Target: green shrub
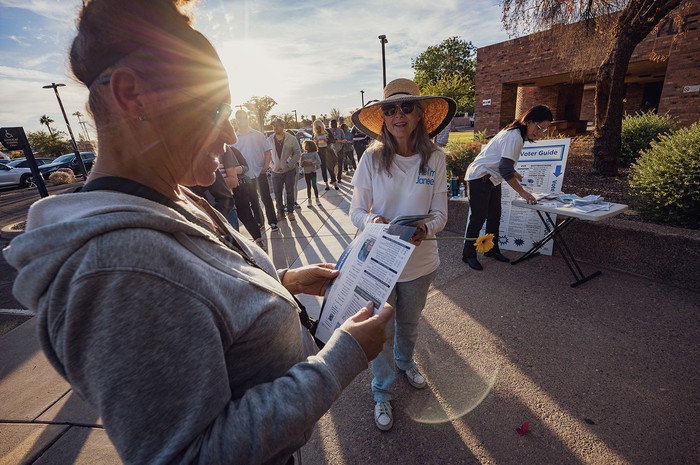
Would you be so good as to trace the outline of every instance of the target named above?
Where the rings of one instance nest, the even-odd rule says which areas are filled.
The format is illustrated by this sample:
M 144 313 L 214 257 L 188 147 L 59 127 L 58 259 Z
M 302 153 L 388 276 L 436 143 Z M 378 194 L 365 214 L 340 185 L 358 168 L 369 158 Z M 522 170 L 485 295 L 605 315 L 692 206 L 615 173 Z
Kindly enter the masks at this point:
M 484 144 L 488 143 L 489 139 L 489 138 L 485 129 L 481 131 L 475 131 L 473 134 L 473 139 L 475 142 L 479 142 Z
M 673 133 L 661 136 L 660 140 L 653 142 L 650 149 L 642 153 L 638 159 L 632 166 L 629 180 L 632 198 L 637 202 L 637 208 L 642 216 L 651 220 L 671 225 L 695 228 L 700 227 L 700 122 L 696 122 L 691 127 L 681 129 Z
M 653 112 L 639 113 L 633 115 L 626 115 L 623 120 L 621 134 L 621 145 L 620 160 L 623 165 L 628 166 L 645 150 L 649 148 L 652 141 L 658 140 L 661 135 L 669 133 L 677 129 L 679 125 L 668 115 L 659 115 Z
M 481 148 L 481 144 L 477 142 L 467 142 L 456 141 L 452 142 L 449 142 L 445 148 L 446 160 L 446 167 L 449 174 L 460 179 L 463 179 L 469 165 L 479 153 Z

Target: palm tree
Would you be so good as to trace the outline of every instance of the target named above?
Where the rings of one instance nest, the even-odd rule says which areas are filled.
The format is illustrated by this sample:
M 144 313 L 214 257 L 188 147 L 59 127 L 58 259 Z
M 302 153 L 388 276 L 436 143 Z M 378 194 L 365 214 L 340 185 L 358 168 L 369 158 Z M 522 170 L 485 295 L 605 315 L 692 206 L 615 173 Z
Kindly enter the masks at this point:
M 51 126 L 50 128 L 50 123 L 51 123 L 55 122 L 47 115 L 43 115 L 40 119 L 40 124 L 42 124 L 46 125 L 48 129 L 51 136 L 53 137 L 54 136 Z

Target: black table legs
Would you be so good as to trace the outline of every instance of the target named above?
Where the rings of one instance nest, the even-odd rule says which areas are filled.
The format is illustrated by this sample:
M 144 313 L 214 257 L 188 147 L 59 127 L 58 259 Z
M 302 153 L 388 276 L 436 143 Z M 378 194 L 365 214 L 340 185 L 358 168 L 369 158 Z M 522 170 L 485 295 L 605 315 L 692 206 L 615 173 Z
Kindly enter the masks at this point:
M 519 258 L 510 264 L 515 265 L 516 264 L 540 254 L 538 250 L 551 240 L 557 237 L 559 240 L 554 242 L 554 246 L 562 256 L 567 266 L 573 274 L 575 280 L 570 287 L 576 287 L 601 274 L 601 272 L 597 271 L 589 275 L 585 275 L 578 264 L 565 241 L 561 233 L 566 227 L 574 221 L 575 217 L 566 217 L 562 222 L 557 225 L 554 224 L 549 213 L 545 211 L 546 220 L 541 211 L 536 211 L 544 225 L 547 233 L 541 241 L 535 243 L 532 248 Z

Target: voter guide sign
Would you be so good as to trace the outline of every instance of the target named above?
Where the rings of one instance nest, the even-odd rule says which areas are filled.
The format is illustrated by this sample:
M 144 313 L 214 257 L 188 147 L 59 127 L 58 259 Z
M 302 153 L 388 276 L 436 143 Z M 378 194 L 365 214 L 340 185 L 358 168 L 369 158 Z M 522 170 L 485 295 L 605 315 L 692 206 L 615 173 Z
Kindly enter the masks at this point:
M 515 168 L 523 177 L 521 183 L 529 192 L 536 192 L 557 193 L 562 192 L 563 179 L 570 145 L 570 138 L 541 140 L 533 143 L 525 142 L 519 160 Z M 540 241 L 546 234 L 546 230 L 536 211 L 512 206 L 511 201 L 521 197 L 505 182 L 501 182 L 502 196 L 501 206 L 502 210 L 498 242 L 500 249 L 524 252 L 528 251 L 536 241 Z M 541 254 L 552 255 L 553 241 L 549 242 L 539 250 Z M 551 214 L 552 221 L 556 221 L 556 215 Z M 485 234 L 485 226 L 480 233 Z

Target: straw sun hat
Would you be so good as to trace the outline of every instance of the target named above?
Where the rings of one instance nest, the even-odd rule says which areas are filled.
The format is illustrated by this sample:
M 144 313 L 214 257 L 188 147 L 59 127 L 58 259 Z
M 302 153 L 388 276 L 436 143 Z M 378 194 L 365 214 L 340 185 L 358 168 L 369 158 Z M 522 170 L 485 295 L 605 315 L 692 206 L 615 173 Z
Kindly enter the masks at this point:
M 353 124 L 366 134 L 375 139 L 379 138 L 384 119 L 381 112 L 382 105 L 393 103 L 399 103 L 407 101 L 419 101 L 423 109 L 423 121 L 430 137 L 433 137 L 446 127 L 452 119 L 456 111 L 456 103 L 452 98 L 433 96 L 421 96 L 418 86 L 411 80 L 403 78 L 399 78 L 388 83 L 384 89 L 383 100 L 368 103 L 365 107 L 355 112 L 351 117 Z

